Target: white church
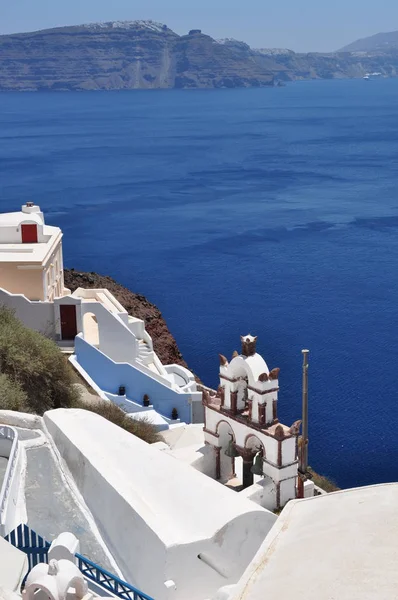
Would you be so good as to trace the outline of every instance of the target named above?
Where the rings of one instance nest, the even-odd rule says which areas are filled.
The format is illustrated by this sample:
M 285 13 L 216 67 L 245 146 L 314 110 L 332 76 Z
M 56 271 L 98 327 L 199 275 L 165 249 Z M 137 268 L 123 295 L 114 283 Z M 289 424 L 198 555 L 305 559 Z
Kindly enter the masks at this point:
M 215 459 L 216 479 L 226 482 L 236 477 L 236 459 L 241 458 L 241 480 L 243 489 L 252 488 L 256 474 L 255 497 L 261 497 L 261 503 L 264 507 L 272 509 L 281 507 L 297 496 L 298 439 L 301 420 L 289 427 L 280 423 L 277 414 L 277 406 L 279 386 L 279 368 L 275 368 L 270 371 L 262 356 L 256 352 L 257 337 L 248 335 L 241 337 L 242 351 L 240 355 L 236 354 L 229 363 L 224 356 L 220 354 L 220 384 L 216 395 L 204 394 L 204 433 L 205 443 L 212 448 Z M 312 482 L 308 482 L 308 494 L 313 492 Z

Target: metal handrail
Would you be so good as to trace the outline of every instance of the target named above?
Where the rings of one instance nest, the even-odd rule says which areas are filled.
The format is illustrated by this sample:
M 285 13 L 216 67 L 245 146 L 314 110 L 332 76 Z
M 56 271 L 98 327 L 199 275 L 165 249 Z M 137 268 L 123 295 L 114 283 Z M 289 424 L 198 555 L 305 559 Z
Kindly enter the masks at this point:
M 7 426 L 2 426 L 0 429 L 0 438 L 13 440 L 9 456 L 8 463 L 2 485 L 0 491 L 0 522 L 2 524 L 9 492 L 11 485 L 18 454 L 18 432 L 14 428 Z M 5 435 L 1 435 L 4 431 Z
M 75 556 L 78 568 L 85 577 L 104 589 L 110 592 L 123 600 L 155 600 L 134 587 L 93 562 L 80 554 L 76 553 Z M 4 538 L 10 543 L 28 556 L 29 568 L 30 570 L 40 562 L 48 563 L 48 552 L 51 544 L 26 525 L 19 525 L 16 529 L 11 532 Z
M 75 555 L 78 560 L 78 567 L 84 576 L 112 593 L 125 600 L 153 600 L 152 598 L 117 577 L 88 559 L 77 553 Z

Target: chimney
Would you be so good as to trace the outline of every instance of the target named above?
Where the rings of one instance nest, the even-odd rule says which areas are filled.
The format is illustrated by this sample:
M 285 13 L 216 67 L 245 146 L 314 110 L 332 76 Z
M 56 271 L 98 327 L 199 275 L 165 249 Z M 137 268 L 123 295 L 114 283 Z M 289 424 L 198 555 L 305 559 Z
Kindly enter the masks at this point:
M 248 357 L 253 355 L 256 354 L 256 347 L 257 337 L 258 336 L 254 337 L 249 334 L 245 336 L 241 336 L 242 348 L 242 355 Z
M 36 205 L 31 201 L 27 201 L 25 205 L 22 206 L 22 212 L 28 214 L 36 213 L 40 213 L 40 207 Z
M 35 203 L 31 201 L 27 201 L 25 205 L 23 205 L 21 209 L 24 214 L 33 214 L 37 215 L 40 219 L 43 225 L 44 225 L 44 216 L 39 206 L 34 204 Z

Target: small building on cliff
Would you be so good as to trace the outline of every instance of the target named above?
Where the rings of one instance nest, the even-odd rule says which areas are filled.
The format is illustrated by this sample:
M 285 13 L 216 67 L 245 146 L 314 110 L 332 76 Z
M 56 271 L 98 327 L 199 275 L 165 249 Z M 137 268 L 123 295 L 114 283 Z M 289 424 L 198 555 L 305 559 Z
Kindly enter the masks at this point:
M 29 327 L 55 340 L 61 348 L 72 353 L 71 362 L 102 398 L 118 403 L 135 418 L 149 417 L 159 429 L 167 429 L 170 424 L 182 422 L 203 422 L 202 394 L 198 391 L 194 376 L 189 370 L 177 364 L 163 365 L 153 348 L 153 341 L 146 330 L 144 321 L 128 314 L 126 310 L 107 289 L 89 289 L 79 288 L 72 293 L 64 284 L 62 241 L 62 232 L 59 228 L 46 225 L 41 208 L 28 201 L 19 212 L 0 214 L 0 303 L 13 309 L 17 317 Z
M 235 459 L 241 457 L 242 463 L 241 482 L 243 489 L 253 486 L 255 474 L 261 478 L 264 485 L 264 504 L 272 508 L 279 508 L 296 496 L 298 461 L 298 435 L 301 422 L 297 421 L 293 426 L 289 427 L 280 423 L 277 414 L 277 406 L 279 386 L 279 367 L 270 371 L 264 359 L 256 350 L 257 338 L 250 335 L 241 336 L 242 349 L 241 354 L 235 353 L 230 362 L 220 354 L 220 384 L 216 395 L 204 394 L 205 419 L 204 426 L 205 443 L 212 448 L 214 455 L 216 479 L 226 482 L 236 477 Z
M 44 216 L 39 207 L 28 201 L 18 212 L 0 214 L 0 277 L 1 287 L 14 294 L 22 294 L 31 301 L 52 301 L 56 298 L 66 294 L 63 281 L 62 232 L 58 227 L 52 227 L 45 224 Z
M 221 354 L 219 371 L 220 383 L 217 391 L 205 389 L 203 393 L 204 415 L 204 426 L 201 432 L 198 425 L 190 425 L 180 429 L 164 432 L 163 437 L 168 446 L 160 449 L 225 485 L 233 488 L 241 495 L 270 510 L 280 509 L 290 500 L 298 497 L 298 456 L 301 421 L 297 420 L 290 426 L 280 423 L 278 417 L 279 368 L 269 369 L 267 364 L 256 348 L 257 338 L 250 335 L 241 336 L 242 353 L 235 352 L 230 362 Z M 309 480 L 304 483 L 304 497 L 314 496 L 314 483 Z

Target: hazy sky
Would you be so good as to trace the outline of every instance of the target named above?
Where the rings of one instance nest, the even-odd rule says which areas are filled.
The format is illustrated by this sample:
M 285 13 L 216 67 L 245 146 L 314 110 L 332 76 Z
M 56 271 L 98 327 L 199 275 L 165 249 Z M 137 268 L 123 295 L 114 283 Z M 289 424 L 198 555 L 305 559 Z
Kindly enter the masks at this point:
M 28 31 L 51 27 L 96 21 L 150 19 L 162 22 L 181 35 L 192 28 L 200 28 L 214 38 L 231 37 L 245 41 L 254 47 L 287 47 L 297 51 L 333 51 L 359 38 L 383 31 L 398 30 L 398 0 L 393 0 L 95 0 L 0 0 L 0 33 Z

